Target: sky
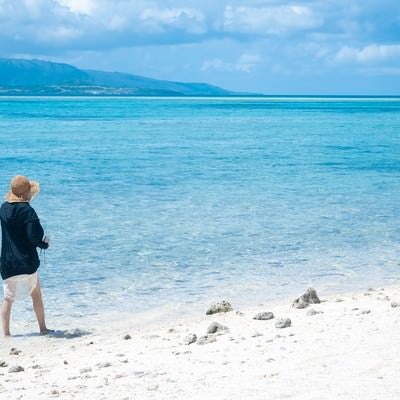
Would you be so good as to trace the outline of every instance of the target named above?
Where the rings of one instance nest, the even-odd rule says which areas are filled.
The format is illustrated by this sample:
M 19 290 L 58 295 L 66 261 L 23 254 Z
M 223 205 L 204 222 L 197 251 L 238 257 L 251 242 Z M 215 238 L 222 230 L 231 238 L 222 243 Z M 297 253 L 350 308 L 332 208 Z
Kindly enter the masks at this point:
M 236 91 L 270 94 L 323 94 L 400 95 L 400 0 L 310 0 L 306 1 L 254 0 L 241 1 L 230 0 L 0 0 L 0 57 L 41 59 L 72 64 L 80 68 L 125 72 L 160 79 L 191 82 L 205 82 Z

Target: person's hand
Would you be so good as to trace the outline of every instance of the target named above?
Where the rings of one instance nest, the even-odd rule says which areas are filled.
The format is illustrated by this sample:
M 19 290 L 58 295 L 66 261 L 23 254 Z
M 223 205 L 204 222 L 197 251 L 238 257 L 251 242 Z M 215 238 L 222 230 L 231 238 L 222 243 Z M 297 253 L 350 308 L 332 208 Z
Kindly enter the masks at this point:
M 47 244 L 49 247 L 50 242 L 50 238 L 47 236 L 46 235 L 43 239 L 43 242 Z

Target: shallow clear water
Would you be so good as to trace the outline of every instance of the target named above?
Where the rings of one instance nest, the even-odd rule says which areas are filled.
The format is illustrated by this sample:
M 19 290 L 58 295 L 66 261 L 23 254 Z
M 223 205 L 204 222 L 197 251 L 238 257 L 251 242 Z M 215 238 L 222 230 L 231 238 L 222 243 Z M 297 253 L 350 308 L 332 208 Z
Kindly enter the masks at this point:
M 10 179 L 14 174 L 24 174 L 41 182 L 42 192 L 32 203 L 53 242 L 40 268 L 48 312 L 53 320 L 92 316 L 97 319 L 100 312 L 136 312 L 157 306 L 186 305 L 198 301 L 207 302 L 228 298 L 237 304 L 246 301 L 264 301 L 303 290 L 308 286 L 346 290 L 367 286 L 397 282 L 400 275 L 400 99 L 276 98 L 257 99 L 161 98 L 0 98 L 0 190 L 5 193 Z

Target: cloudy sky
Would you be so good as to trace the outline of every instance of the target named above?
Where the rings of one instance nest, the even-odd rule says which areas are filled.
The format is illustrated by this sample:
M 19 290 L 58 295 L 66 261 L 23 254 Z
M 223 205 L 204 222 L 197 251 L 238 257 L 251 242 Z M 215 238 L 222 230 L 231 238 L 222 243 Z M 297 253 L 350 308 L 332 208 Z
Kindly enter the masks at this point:
M 163 79 L 185 81 L 203 81 L 234 90 L 260 92 L 268 94 L 400 94 L 400 0 L 297 0 L 291 1 L 271 0 L 7 0 L 0 0 L 0 57 L 38 58 L 60 62 L 67 62 L 82 68 L 126 72 Z

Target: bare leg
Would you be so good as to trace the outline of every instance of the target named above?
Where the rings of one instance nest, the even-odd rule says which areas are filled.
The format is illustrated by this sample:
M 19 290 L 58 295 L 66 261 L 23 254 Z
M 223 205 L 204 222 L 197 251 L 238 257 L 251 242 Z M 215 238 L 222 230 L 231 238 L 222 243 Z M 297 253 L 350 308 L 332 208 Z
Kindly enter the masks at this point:
M 35 312 L 38 323 L 39 324 L 40 334 L 44 335 L 48 333 L 49 331 L 46 326 L 45 319 L 44 307 L 43 304 L 41 291 L 40 286 L 40 282 L 38 281 L 37 285 L 31 294 L 34 312 Z
M 13 301 L 9 299 L 4 299 L 1 312 L 2 318 L 3 333 L 5 337 L 11 336 L 10 335 L 10 321 L 11 309 Z

